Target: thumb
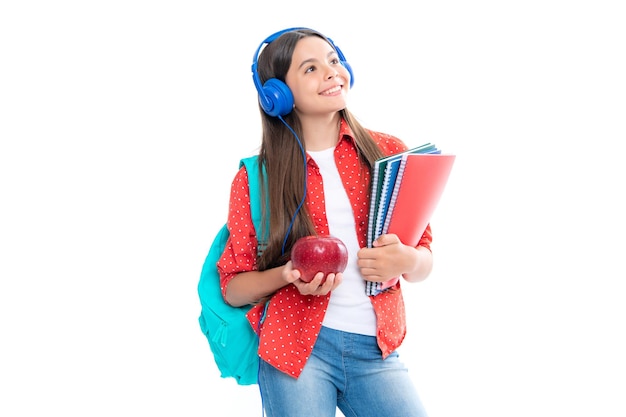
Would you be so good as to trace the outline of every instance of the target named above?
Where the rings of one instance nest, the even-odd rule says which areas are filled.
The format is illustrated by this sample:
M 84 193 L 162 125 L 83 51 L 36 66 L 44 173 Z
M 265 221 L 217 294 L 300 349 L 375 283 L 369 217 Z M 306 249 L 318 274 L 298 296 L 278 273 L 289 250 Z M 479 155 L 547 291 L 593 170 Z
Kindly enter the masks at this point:
M 384 234 L 380 236 L 373 242 L 373 247 L 380 247 L 398 243 L 400 242 L 398 237 L 394 234 Z

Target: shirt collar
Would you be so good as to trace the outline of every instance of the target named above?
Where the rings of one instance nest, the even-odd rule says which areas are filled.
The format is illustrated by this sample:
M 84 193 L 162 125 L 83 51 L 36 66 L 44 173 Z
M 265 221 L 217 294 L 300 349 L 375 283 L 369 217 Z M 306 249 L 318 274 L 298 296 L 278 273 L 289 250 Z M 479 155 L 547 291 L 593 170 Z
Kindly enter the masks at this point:
M 343 117 L 341 120 L 339 132 L 339 139 L 335 148 L 339 146 L 342 141 L 350 141 L 353 146 L 354 142 L 354 135 L 352 130 L 345 119 Z M 307 153 L 307 163 L 313 162 L 311 156 Z

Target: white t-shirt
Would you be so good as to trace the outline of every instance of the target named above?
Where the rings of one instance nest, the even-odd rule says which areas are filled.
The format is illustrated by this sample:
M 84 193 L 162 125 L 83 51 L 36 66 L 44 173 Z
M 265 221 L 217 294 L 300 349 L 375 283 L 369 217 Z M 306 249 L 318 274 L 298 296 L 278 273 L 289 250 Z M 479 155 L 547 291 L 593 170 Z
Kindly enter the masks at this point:
M 343 274 L 343 282 L 331 293 L 330 302 L 323 323 L 327 327 L 348 332 L 376 336 L 376 319 L 373 307 L 370 300 L 365 291 L 365 282 L 361 275 L 357 266 L 357 252 L 360 248 L 358 242 L 351 203 L 343 185 L 334 158 L 334 147 L 321 151 L 308 151 L 309 155 L 313 158 L 319 167 L 323 182 L 323 188 L 330 234 L 342 240 L 346 246 L 349 254 L 347 267 Z

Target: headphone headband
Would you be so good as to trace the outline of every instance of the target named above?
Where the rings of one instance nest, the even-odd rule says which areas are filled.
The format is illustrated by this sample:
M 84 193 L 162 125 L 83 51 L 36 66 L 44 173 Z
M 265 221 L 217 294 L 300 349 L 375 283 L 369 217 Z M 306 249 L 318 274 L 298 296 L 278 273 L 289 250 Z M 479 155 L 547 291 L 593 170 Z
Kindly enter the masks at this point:
M 258 74 L 258 59 L 261 51 L 264 46 L 272 42 L 285 33 L 301 30 L 313 30 L 305 27 L 293 27 L 276 32 L 267 37 L 258 47 L 255 52 L 251 68 L 253 81 L 259 95 L 259 103 L 266 114 L 274 117 L 283 116 L 291 112 L 293 108 L 293 94 L 287 85 L 283 82 L 275 78 L 268 79 L 263 85 Z M 330 38 L 326 38 L 335 50 L 341 63 L 346 67 L 350 75 L 350 87 L 352 88 L 354 81 L 352 70 L 341 51 Z

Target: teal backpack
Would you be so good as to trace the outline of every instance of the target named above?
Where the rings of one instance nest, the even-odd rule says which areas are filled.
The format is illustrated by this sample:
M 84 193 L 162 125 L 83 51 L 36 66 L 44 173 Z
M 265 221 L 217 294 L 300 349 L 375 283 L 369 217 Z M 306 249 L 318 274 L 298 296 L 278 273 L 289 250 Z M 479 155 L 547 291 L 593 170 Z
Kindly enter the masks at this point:
M 233 377 L 239 385 L 250 385 L 257 384 L 259 360 L 258 355 L 258 337 L 245 315 L 252 306 L 232 307 L 224 301 L 220 287 L 220 279 L 216 264 L 222 254 L 229 236 L 228 228 L 224 224 L 213 240 L 202 268 L 198 286 L 198 292 L 201 304 L 201 313 L 199 319 L 200 328 L 208 340 L 216 364 L 223 378 Z M 240 167 L 245 165 L 248 175 L 252 219 L 259 238 L 259 248 L 263 248 L 264 244 L 267 240 L 265 236 L 261 236 L 261 204 L 257 157 L 253 156 L 240 160 Z

